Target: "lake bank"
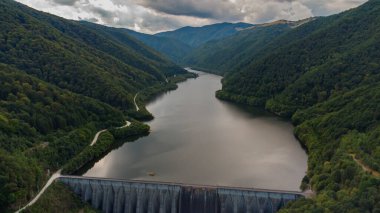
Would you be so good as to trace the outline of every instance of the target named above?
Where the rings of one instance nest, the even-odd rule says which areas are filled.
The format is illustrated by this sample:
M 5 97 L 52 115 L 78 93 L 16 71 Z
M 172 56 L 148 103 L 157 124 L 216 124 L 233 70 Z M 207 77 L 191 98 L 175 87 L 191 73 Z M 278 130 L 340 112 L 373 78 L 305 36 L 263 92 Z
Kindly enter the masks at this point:
M 146 123 L 151 126 L 152 133 L 147 137 L 142 138 L 133 143 L 125 144 L 116 150 L 110 152 L 90 169 L 84 172 L 84 176 L 89 176 L 141 180 L 170 181 L 187 183 L 266 188 L 271 189 L 298 190 L 307 167 L 307 156 L 297 140 L 293 134 L 293 126 L 282 119 L 256 109 L 250 111 L 239 106 L 221 101 L 215 98 L 214 93 L 221 88 L 220 76 L 197 72 L 199 77 L 179 84 L 179 88 L 164 95 L 159 96 L 147 105 L 147 109 L 154 114 L 155 120 Z M 149 176 L 150 172 L 154 172 L 155 176 Z

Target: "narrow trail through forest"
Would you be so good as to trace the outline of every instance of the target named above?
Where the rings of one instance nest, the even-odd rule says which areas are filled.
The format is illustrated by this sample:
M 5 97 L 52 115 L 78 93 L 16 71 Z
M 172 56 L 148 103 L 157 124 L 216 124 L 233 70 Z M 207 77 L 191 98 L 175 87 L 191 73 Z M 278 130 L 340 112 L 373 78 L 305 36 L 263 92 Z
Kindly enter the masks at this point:
M 139 93 L 136 93 L 135 97 L 134 98 L 134 104 L 137 112 L 138 111 L 140 110 L 139 107 L 136 102 L 137 97 Z
M 27 207 L 31 206 L 37 202 L 42 195 L 53 182 L 58 178 L 62 176 L 61 173 L 62 169 L 60 169 L 52 175 L 45 185 L 31 201 L 23 207 L 17 211 L 15 212 L 18 213 L 19 213 L 26 209 Z M 92 146 L 97 142 L 100 135 L 102 133 L 108 130 L 106 129 L 98 131 L 94 137 L 94 138 L 89 146 Z M 123 126 L 117 128 L 119 129 L 129 127 L 131 124 L 131 122 L 127 121 L 126 120 L 126 124 Z M 137 94 L 136 95 L 137 97 Z
M 357 164 L 365 171 L 371 173 L 374 177 L 379 178 L 380 178 L 380 172 L 374 170 L 368 166 L 364 164 L 361 160 L 357 159 L 355 154 L 350 154 L 350 155 Z

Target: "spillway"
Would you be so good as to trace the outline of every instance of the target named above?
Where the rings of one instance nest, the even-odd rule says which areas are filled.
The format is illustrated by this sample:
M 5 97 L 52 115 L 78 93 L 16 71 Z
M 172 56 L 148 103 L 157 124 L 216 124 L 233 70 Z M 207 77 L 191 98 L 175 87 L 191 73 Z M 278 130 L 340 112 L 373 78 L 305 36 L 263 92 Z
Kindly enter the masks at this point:
M 170 183 L 120 180 L 67 176 L 59 178 L 59 181 L 67 185 L 84 201 L 88 202 L 95 208 L 107 213 L 210 213 L 272 213 L 276 212 L 287 203 L 303 196 L 301 193 L 295 192 L 253 189 L 237 188 L 213 186 L 200 186 Z

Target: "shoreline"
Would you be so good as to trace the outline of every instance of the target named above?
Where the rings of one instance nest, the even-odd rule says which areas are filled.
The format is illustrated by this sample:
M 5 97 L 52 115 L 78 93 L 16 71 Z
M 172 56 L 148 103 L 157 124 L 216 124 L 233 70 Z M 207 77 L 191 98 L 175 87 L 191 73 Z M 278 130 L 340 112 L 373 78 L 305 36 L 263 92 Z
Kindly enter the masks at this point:
M 135 123 L 141 124 L 146 127 L 136 133 L 130 134 L 127 133 L 127 135 L 124 139 L 118 138 L 119 139 L 114 138 L 111 142 L 110 140 L 105 147 L 100 148 L 96 154 L 90 158 L 86 158 L 83 164 L 83 159 L 78 163 L 82 166 L 71 171 L 71 169 L 67 169 L 68 165 L 74 161 L 79 161 L 74 159 L 80 158 L 81 154 L 86 152 L 90 153 L 97 148 L 98 141 L 102 134 L 109 132 L 109 129 L 103 129 L 97 132 L 94 137 L 90 144 L 82 150 L 79 154 L 75 156 L 67 162 L 51 176 L 47 178 L 47 182 L 43 186 L 42 190 L 40 190 L 34 198 L 22 207 L 15 211 L 17 213 L 21 212 L 32 206 L 33 204 L 37 203 L 40 198 L 54 181 L 62 175 L 62 173 L 66 173 L 65 168 L 71 173 L 75 173 L 100 156 L 105 153 L 109 152 L 112 148 L 115 143 L 119 143 L 121 139 L 122 140 L 128 140 L 128 138 L 133 139 L 130 143 L 138 139 L 136 138 L 142 137 L 148 134 L 150 129 L 149 126 L 138 121 L 133 122 L 127 121 L 124 126 L 113 128 L 109 128 L 112 130 L 117 130 L 124 129 L 131 126 Z M 153 98 L 172 89 L 166 85 L 175 85 L 176 87 L 173 89 L 177 89 L 177 82 L 178 83 L 185 81 L 191 78 L 195 78 L 196 74 L 192 73 L 189 73 L 178 76 L 175 76 L 167 79 L 167 84 L 160 88 L 162 91 L 149 93 L 149 98 Z M 136 115 L 141 111 L 138 105 L 138 101 L 137 97 L 141 92 L 137 92 L 134 98 L 134 102 L 136 109 Z M 143 111 L 145 111 L 152 116 L 151 119 L 148 115 L 149 120 L 155 119 L 150 112 L 146 110 L 145 105 L 148 101 L 144 101 Z M 147 91 L 152 88 L 146 88 Z M 137 115 L 136 119 L 140 120 Z M 146 119 L 141 119 L 142 122 Z M 130 113 L 127 113 L 128 116 Z

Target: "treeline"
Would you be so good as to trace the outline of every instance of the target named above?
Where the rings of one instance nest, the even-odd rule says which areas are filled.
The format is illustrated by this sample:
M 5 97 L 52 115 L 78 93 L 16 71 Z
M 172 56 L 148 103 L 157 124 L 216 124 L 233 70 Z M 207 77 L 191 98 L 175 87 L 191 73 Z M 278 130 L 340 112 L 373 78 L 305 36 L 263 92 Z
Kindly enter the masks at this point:
M 113 128 L 108 131 L 101 133 L 99 137 L 97 142 L 92 146 L 88 146 L 81 152 L 74 157 L 65 164 L 62 170 L 62 174 L 71 174 L 79 169 L 91 161 L 98 158 L 105 153 L 110 150 L 115 143 L 120 142 L 125 142 L 129 138 L 133 136 L 141 136 L 145 135 L 149 133 L 150 128 L 149 126 L 139 122 L 133 122 L 130 126 L 123 128 Z
M 171 59 L 173 61 L 179 63 L 181 59 L 185 56 L 191 51 L 192 47 L 183 42 L 180 41 L 174 38 L 159 37 L 159 36 L 141 33 L 126 29 L 124 29 L 124 31 L 133 37 L 139 40 L 145 44 L 152 48 Z
M 131 125 L 125 128 L 113 128 L 109 130 L 110 132 L 113 136 L 116 141 L 124 141 L 133 136 L 138 136 L 147 134 L 150 130 L 150 128 L 148 125 L 135 121 L 131 123 Z
M 101 211 L 95 209 L 89 204 L 84 202 L 70 189 L 62 183 L 56 182 L 51 185 L 35 204 L 29 207 L 22 212 L 25 213 L 39 213 L 43 212 L 66 213 L 75 213 L 79 212 L 86 213 L 101 213 Z
M 147 63 L 147 61 L 155 67 L 160 69 L 167 77 L 179 74 L 184 74 L 187 72 L 185 70 L 171 62 L 157 52 L 150 50 L 141 48 L 141 42 L 148 46 L 165 55 L 169 58 L 177 57 L 182 54 L 188 52 L 188 46 L 174 39 L 160 37 L 152 35 L 135 32 L 134 31 L 122 28 L 116 28 L 108 27 L 83 21 L 81 24 L 82 25 L 95 30 L 103 35 L 107 37 L 110 37 L 122 44 L 123 44 L 130 48 L 134 51 L 138 52 L 142 52 L 144 57 L 139 57 L 133 64 L 136 66 L 140 66 Z M 131 60 L 131 57 L 126 57 L 125 54 L 118 49 L 117 48 L 115 52 L 113 49 L 103 49 L 123 60 L 128 60 L 127 62 Z M 149 70 L 153 67 L 141 67 L 140 70 Z M 130 38 L 132 37 L 136 38 L 136 40 Z M 120 54 L 115 54 L 120 51 Z
M 195 78 L 198 76 L 194 73 L 185 73 L 187 74 L 182 74 L 173 76 L 166 79 L 167 81 L 168 82 L 157 84 L 155 85 L 147 88 L 139 92 L 136 99 L 136 102 L 139 107 L 139 111 L 129 111 L 128 113 L 130 116 L 139 120 L 146 121 L 152 120 L 155 117 L 146 109 L 145 104 L 147 103 L 155 97 L 160 94 L 164 93 L 168 91 L 174 90 L 178 88 L 177 83 L 179 83 L 191 78 Z
M 120 111 L 108 105 L 93 99 L 78 95 L 51 85 L 6 65 L 0 63 L 0 81 L 2 85 L 0 93 L 0 156 L 1 160 L 0 165 L 0 212 L 7 212 L 9 208 L 14 209 L 19 207 L 32 197 L 41 187 L 47 177 L 47 170 L 53 171 L 61 166 L 81 151 L 89 142 L 97 130 L 105 127 L 122 125 L 124 116 Z
M 46 178 L 45 172 L 40 166 L 38 161 L 32 158 L 29 158 L 19 152 L 14 152 L 11 154 L 0 148 L 0 208 L 1 212 L 14 212 L 8 209 L 16 209 L 23 206 L 25 202 L 31 199 L 35 195 L 38 190 L 42 188 Z
M 96 132 L 102 129 L 123 125 L 126 115 L 132 115 L 135 110 L 133 98 L 137 92 L 154 85 L 160 85 L 168 77 L 187 72 L 125 33 L 108 33 L 113 28 L 101 27 L 102 31 L 98 30 L 97 25 L 87 26 L 79 22 L 67 20 L 45 13 L 37 11 L 12 0 L 1 0 L 0 5 L 0 85 L 0 212 L 13 212 L 30 200 L 42 187 L 48 176 L 84 150 L 90 143 Z
M 148 102 L 158 94 L 163 93 L 167 91 L 174 90 L 178 88 L 177 83 L 179 83 L 191 78 L 196 78 L 198 74 L 192 73 L 188 73 L 186 74 L 176 75 L 169 78 L 167 78 L 167 82 L 164 84 L 158 84 L 154 86 L 148 88 L 140 92 L 137 100 L 139 105 L 143 106 L 144 104 Z
M 45 81 L 65 89 L 100 100 L 123 110 L 127 110 L 133 107 L 133 95 L 138 91 L 158 82 L 164 82 L 165 78 L 173 75 L 186 73 L 187 72 L 125 33 L 113 34 L 113 29 L 96 25 L 85 25 L 79 22 L 70 21 L 34 10 L 11 0 L 5 0 L 0 3 L 0 20 L 4 20 L 0 33 L 0 62 L 14 66 Z
M 173 31 L 163 32 L 155 34 L 155 36 L 175 39 L 192 47 L 196 47 L 206 43 L 213 40 L 216 40 L 228 37 L 238 32 L 240 30 L 254 26 L 252 24 L 244 23 L 239 23 L 220 23 L 198 27 L 184 27 Z
M 291 30 L 292 26 L 296 24 L 295 22 L 285 23 L 274 23 L 270 25 L 255 26 L 240 31 L 235 34 L 223 39 L 211 41 L 200 46 L 194 49 L 181 60 L 181 63 L 191 67 L 195 69 L 217 74 L 222 75 L 230 71 L 232 71 L 248 63 L 270 43 L 275 39 L 285 33 Z
M 308 150 L 309 155 L 307 176 L 303 179 L 302 188 L 310 186 L 318 195 L 312 199 L 302 199 L 291 204 L 282 212 L 380 212 L 380 180 L 376 175 L 363 169 L 361 163 L 374 171 L 380 172 L 380 136 L 379 132 L 380 122 L 380 51 L 380 1 L 370 0 L 362 6 L 337 15 L 317 19 L 296 28 L 280 36 L 258 53 L 256 58 L 238 69 L 230 72 L 223 81 L 223 90 L 217 92 L 217 97 L 254 106 L 260 106 L 283 117 L 291 118 L 296 127 L 295 134 Z
M 114 141 L 114 138 L 112 134 L 108 131 L 106 131 L 99 136 L 97 143 L 92 146 L 88 146 L 81 152 L 73 158 L 66 164 L 65 165 L 62 170 L 62 174 L 70 174 L 76 171 L 86 164 L 87 163 L 96 158 L 108 150 Z

